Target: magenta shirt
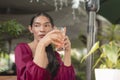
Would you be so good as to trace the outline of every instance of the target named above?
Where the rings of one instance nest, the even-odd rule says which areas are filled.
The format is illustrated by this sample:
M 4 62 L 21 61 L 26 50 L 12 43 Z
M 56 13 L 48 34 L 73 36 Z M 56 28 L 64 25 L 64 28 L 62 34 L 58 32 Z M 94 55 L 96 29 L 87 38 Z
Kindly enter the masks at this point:
M 32 52 L 30 48 L 27 43 L 20 43 L 20 44 L 16 46 L 15 51 L 15 59 L 17 74 L 17 80 L 49 80 L 51 79 L 51 75 L 49 71 L 37 65 L 33 62 Z M 65 66 L 62 61 L 59 54 L 56 52 L 55 51 L 56 55 L 56 56 L 59 62 L 60 66 L 58 70 L 57 74 L 53 80 L 75 80 L 75 74 L 74 69 L 72 65 L 70 66 Z

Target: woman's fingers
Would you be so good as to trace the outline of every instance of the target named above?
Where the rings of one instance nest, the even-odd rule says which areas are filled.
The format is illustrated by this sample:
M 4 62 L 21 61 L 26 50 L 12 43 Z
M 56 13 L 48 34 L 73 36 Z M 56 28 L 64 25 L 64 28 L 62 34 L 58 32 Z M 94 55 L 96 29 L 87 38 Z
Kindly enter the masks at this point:
M 60 46 L 64 43 L 59 39 L 54 39 L 52 40 L 52 44 L 54 44 L 57 48 L 62 47 Z
M 67 49 L 65 50 L 70 49 L 71 45 L 69 38 L 66 36 L 64 40 L 64 48 Z
M 59 38 L 63 38 L 64 36 L 60 30 L 56 29 L 54 29 L 54 30 L 48 33 L 49 34 L 52 36 L 59 37 Z
M 62 47 L 60 46 L 64 45 L 64 39 L 65 37 L 61 31 L 57 29 L 55 29 L 51 31 L 46 35 L 46 39 L 50 38 L 48 39 L 51 40 L 50 42 L 58 47 Z M 65 32 L 66 32 L 66 31 L 65 30 Z

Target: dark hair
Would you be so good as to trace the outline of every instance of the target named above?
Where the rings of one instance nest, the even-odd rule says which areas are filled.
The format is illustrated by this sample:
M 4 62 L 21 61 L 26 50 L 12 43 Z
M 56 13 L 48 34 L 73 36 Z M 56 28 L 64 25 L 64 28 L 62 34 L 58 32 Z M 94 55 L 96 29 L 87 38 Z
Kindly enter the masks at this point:
M 51 80 L 53 80 L 54 77 L 56 76 L 59 65 L 59 63 L 56 57 L 55 52 L 53 49 L 52 45 L 51 44 L 46 47 L 46 51 L 49 63 L 48 62 L 47 70 L 49 70 L 52 76 L 52 79 Z M 39 13 L 32 18 L 31 21 L 30 25 L 32 26 L 33 23 L 35 18 L 40 16 L 44 16 L 48 18 L 49 19 L 51 24 L 52 24 L 53 27 L 54 25 L 53 20 L 47 13 L 43 12 L 42 12 L 40 13 Z
M 51 17 L 51 16 L 44 12 L 41 12 L 37 14 L 33 17 L 32 18 L 30 22 L 30 25 L 31 27 L 33 23 L 35 18 L 40 16 L 44 16 L 48 18 L 49 19 L 51 24 L 52 24 L 53 27 L 54 25 L 54 23 L 52 18 Z
M 51 80 L 53 80 L 54 77 L 56 76 L 58 68 L 60 64 L 59 64 L 55 54 L 55 50 L 54 52 L 53 48 L 51 44 L 47 46 L 46 49 L 48 59 L 49 63 L 47 69 L 48 70 L 49 70 L 52 75 L 52 79 Z

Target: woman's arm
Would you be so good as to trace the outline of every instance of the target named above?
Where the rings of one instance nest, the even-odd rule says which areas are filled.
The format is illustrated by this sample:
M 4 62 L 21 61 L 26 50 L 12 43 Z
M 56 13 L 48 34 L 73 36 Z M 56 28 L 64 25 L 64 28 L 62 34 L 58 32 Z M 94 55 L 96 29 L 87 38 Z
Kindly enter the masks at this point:
M 15 60 L 17 75 L 17 80 L 47 80 L 45 79 L 49 80 L 50 79 L 49 72 L 45 69 L 37 65 L 33 62 L 33 58 L 30 50 L 26 44 L 22 43 L 22 44 L 17 45 L 15 49 Z M 36 76 L 37 75 L 39 76 Z M 45 75 L 47 76 L 44 76 Z
M 74 68 L 72 64 L 70 66 L 66 66 L 65 63 L 63 63 L 59 54 L 57 52 L 56 54 L 57 58 L 60 64 L 60 65 L 57 75 L 54 80 L 75 80 L 75 73 Z
M 67 35 L 65 38 L 64 45 L 65 52 L 63 60 L 65 66 L 71 66 L 71 44 L 69 39 Z
M 63 37 L 61 31 L 56 29 L 54 30 L 53 30 L 44 36 L 39 42 L 36 49 L 35 56 L 33 60 L 37 65 L 43 68 L 46 68 L 48 64 L 48 60 L 47 55 L 45 49 L 48 45 L 52 43 L 52 44 L 57 45 L 62 45 L 60 44 L 64 41 L 62 41 Z
M 44 43 L 40 42 L 39 42 L 37 47 L 36 50 L 35 55 L 33 61 L 35 63 L 39 66 L 43 68 L 46 68 L 48 63 L 47 55 L 45 51 L 45 47 Z

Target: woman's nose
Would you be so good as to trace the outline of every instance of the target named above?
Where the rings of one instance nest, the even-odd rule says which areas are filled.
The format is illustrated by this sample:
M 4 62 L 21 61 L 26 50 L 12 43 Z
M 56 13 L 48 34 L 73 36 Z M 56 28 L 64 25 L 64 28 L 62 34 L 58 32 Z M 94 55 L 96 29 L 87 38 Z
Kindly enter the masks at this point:
M 45 31 L 45 29 L 42 25 L 40 28 L 40 31 Z

